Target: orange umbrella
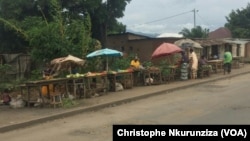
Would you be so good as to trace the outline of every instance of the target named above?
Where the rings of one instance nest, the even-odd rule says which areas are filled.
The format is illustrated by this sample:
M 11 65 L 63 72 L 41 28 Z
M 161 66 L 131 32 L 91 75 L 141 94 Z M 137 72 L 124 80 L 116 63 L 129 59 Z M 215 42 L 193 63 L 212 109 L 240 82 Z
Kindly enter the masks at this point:
M 179 53 L 183 51 L 181 48 L 174 44 L 170 43 L 167 43 L 165 42 L 163 43 L 159 46 L 156 48 L 151 56 L 152 59 L 158 58 L 174 54 L 175 53 Z

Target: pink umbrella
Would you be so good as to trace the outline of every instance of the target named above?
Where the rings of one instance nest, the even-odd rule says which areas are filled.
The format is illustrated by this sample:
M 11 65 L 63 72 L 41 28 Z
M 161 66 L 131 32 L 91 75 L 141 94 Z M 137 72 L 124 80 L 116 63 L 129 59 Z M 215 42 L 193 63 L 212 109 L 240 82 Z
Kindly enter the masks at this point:
M 163 43 L 158 47 L 156 48 L 151 56 L 152 59 L 158 58 L 174 54 L 175 53 L 179 53 L 183 51 L 181 48 L 174 44 L 163 42 L 165 43 Z

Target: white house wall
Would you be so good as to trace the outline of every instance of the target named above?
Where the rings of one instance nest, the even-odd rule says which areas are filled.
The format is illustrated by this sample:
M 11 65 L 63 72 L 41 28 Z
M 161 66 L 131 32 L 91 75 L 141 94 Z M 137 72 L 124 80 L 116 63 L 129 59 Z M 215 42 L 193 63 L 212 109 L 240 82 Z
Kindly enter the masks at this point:
M 232 44 L 232 56 L 235 57 L 237 56 L 237 45 L 236 44 Z
M 240 47 L 240 55 L 241 57 L 245 57 L 245 44 L 241 44 Z

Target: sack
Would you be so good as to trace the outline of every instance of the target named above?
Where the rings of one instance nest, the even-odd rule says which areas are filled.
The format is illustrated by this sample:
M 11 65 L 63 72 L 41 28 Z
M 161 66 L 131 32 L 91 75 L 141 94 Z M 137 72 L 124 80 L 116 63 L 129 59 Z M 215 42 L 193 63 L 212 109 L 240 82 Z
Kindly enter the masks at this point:
M 116 91 L 120 91 L 124 90 L 124 89 L 121 83 L 116 82 L 115 87 L 116 85 Z
M 16 99 L 15 97 L 12 101 L 11 99 L 10 106 L 13 108 L 21 108 L 25 106 L 25 103 L 22 98 L 21 95 L 18 95 Z
M 153 83 L 153 78 L 146 78 L 145 81 L 146 85 L 149 85 Z

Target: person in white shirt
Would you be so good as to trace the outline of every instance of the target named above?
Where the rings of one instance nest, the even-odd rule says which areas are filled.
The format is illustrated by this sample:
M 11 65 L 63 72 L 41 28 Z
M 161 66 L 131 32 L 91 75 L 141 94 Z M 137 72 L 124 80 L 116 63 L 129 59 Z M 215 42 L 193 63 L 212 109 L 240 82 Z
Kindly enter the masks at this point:
M 196 79 L 197 77 L 198 63 L 198 59 L 196 54 L 191 47 L 190 52 L 190 56 L 189 57 L 191 70 L 190 79 Z

